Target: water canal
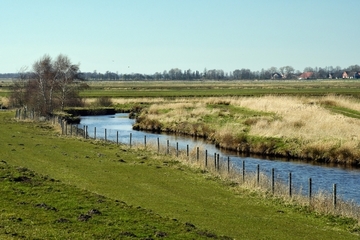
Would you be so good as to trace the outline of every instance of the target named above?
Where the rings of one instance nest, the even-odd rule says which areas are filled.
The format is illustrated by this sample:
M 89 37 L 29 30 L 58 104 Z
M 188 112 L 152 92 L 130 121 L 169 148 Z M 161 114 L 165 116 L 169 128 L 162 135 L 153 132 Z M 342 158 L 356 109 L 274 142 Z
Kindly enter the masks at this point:
M 291 171 L 292 177 L 292 184 L 295 188 L 304 189 L 305 195 L 309 178 L 312 178 L 312 188 L 314 192 L 325 191 L 331 193 L 334 184 L 337 184 L 337 195 L 345 200 L 353 200 L 360 206 L 360 169 L 311 164 L 299 161 L 286 161 L 279 159 L 265 159 L 258 157 L 247 157 L 241 156 L 233 152 L 227 152 L 217 148 L 214 145 L 207 143 L 200 139 L 196 139 L 188 137 L 173 135 L 151 133 L 142 131 L 133 130 L 132 126 L 135 120 L 128 118 L 128 114 L 121 114 L 98 116 L 82 116 L 79 127 L 87 126 L 89 137 L 95 137 L 101 139 L 105 139 L 105 131 L 107 140 L 128 144 L 130 143 L 130 134 L 132 143 L 144 143 L 145 136 L 148 143 L 157 144 L 158 139 L 163 144 L 169 143 L 174 148 L 178 142 L 179 150 L 186 150 L 187 145 L 193 148 L 198 146 L 208 151 L 208 155 L 213 156 L 215 152 L 219 154 L 221 159 L 226 159 L 230 157 L 232 166 L 233 165 L 240 170 L 244 160 L 246 165 L 246 172 L 255 172 L 257 169 L 257 165 L 260 165 L 260 171 L 270 177 L 271 169 L 275 169 L 275 178 L 286 182 Z

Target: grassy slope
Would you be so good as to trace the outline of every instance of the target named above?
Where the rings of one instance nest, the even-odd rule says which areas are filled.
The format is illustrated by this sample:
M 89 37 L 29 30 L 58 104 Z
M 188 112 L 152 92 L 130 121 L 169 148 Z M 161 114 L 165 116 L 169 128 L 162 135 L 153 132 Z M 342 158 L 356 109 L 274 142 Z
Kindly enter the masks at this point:
M 136 238 L 147 239 L 155 237 L 165 236 L 170 239 L 191 239 L 196 238 L 205 239 L 209 236 L 217 236 L 206 231 L 195 229 L 189 224 L 164 218 L 146 209 L 132 207 L 123 202 L 85 191 L 44 176 L 39 175 L 23 167 L 13 167 L 2 161 L 0 165 L 0 182 L 2 189 L 2 196 L 0 200 L 1 211 L 0 218 L 0 239 L 7 239 L 92 239 L 132 239 Z
M 50 134 L 47 126 L 29 123 L 14 123 L 3 118 L 12 116 L 7 113 L 0 113 L 0 119 L 2 126 L 0 130 L 0 153 L 1 159 L 13 165 L 23 166 L 71 185 L 115 199 L 123 201 L 130 205 L 150 209 L 164 217 L 175 218 L 182 222 L 190 222 L 202 229 L 208 229 L 219 235 L 225 235 L 242 239 L 313 239 L 357 239 L 358 237 L 348 232 L 346 228 L 352 228 L 354 223 L 345 224 L 343 219 L 321 216 L 302 210 L 298 210 L 270 200 L 266 200 L 243 191 L 238 191 L 206 174 L 189 169 L 170 159 L 165 162 L 157 155 L 137 150 L 130 150 L 125 146 L 119 147 L 96 142 L 58 137 L 54 132 Z

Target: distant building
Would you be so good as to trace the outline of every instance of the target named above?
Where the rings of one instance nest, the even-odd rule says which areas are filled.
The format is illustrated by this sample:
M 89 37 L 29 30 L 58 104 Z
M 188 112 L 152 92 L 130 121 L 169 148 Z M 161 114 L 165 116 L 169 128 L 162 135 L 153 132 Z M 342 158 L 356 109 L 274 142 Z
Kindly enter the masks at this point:
M 360 72 L 355 72 L 353 77 L 356 79 L 360 79 Z
M 303 73 L 297 78 L 302 79 L 311 79 L 313 77 L 314 73 L 312 72 L 305 72 Z
M 283 75 L 279 73 L 275 72 L 276 73 L 271 74 L 271 79 L 279 79 L 283 78 Z
M 344 79 L 348 79 L 349 77 L 348 73 L 345 71 L 342 73 L 342 78 Z

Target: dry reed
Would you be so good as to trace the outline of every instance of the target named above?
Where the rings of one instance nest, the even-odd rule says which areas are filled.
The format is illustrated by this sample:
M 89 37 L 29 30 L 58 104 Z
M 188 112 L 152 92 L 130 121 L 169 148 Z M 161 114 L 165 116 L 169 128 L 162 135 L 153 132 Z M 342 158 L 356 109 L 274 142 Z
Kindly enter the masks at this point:
M 274 150 L 276 154 L 282 155 L 289 154 L 294 157 L 333 162 L 356 163 L 360 158 L 359 142 L 360 126 L 360 120 L 332 112 L 321 105 L 325 102 L 355 110 L 360 109 L 360 102 L 355 99 L 330 95 L 323 97 L 311 98 L 286 96 L 241 97 L 176 99 L 172 102 L 160 102 L 152 104 L 143 118 L 155 121 L 167 131 L 179 132 L 194 135 L 203 135 L 223 147 L 237 149 L 238 144 L 237 140 L 245 131 L 247 135 L 266 139 L 275 138 L 287 143 L 286 150 Z M 240 113 L 231 114 L 226 109 L 208 108 L 208 104 L 217 104 L 230 105 L 234 107 L 242 108 L 264 113 L 256 116 L 244 116 Z M 225 123 L 205 123 L 209 133 L 200 133 L 193 126 L 203 123 L 206 116 L 218 117 L 227 117 L 232 120 Z M 257 144 L 250 149 L 255 152 L 272 153 L 268 150 L 262 150 L 273 146 Z

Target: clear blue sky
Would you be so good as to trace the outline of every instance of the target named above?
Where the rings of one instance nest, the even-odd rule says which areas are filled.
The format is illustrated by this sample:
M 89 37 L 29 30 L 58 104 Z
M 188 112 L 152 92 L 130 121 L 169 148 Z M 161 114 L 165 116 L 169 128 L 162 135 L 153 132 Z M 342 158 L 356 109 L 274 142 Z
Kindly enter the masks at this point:
M 335 66 L 346 67 L 360 63 L 360 0 L 217 0 L 0 0 L 0 73 L 16 72 L 25 65 L 31 68 L 33 63 L 47 53 L 54 58 L 59 54 L 67 55 L 74 63 L 80 63 L 80 71 L 91 72 L 95 71 L 102 72 L 109 71 L 121 73 L 142 73 L 151 74 L 174 68 L 197 70 L 201 72 L 205 69 L 221 69 L 227 72 L 247 67 L 253 71 L 289 65 L 301 71 L 306 67 L 318 67 Z

